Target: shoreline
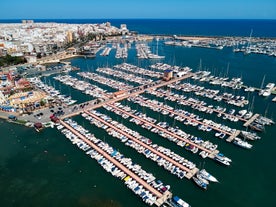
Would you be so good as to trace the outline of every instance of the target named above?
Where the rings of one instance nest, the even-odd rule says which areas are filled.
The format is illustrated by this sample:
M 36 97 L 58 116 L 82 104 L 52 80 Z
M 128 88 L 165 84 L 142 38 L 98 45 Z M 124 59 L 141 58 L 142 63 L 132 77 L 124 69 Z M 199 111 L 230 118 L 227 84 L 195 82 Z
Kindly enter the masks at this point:
M 151 36 L 151 37 L 168 38 L 174 38 L 172 37 L 176 36 L 176 38 L 185 39 L 185 38 L 191 40 L 191 38 L 197 39 L 200 40 L 205 40 L 215 39 L 226 38 L 224 39 L 233 38 L 250 38 L 247 36 L 233 36 L 217 35 L 219 36 L 211 35 L 187 35 L 183 34 L 179 35 L 171 34 L 141 34 L 143 33 L 137 35 Z M 265 40 L 276 40 L 276 37 L 252 37 L 252 39 Z

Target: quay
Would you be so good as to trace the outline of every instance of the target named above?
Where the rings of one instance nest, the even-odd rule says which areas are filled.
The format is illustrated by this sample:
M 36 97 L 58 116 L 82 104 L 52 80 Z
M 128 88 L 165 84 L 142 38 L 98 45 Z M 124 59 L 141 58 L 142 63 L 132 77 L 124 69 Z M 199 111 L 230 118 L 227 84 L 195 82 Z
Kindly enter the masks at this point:
M 140 177 L 130 170 L 126 168 L 126 167 L 116 160 L 111 156 L 101 149 L 96 145 L 89 140 L 83 135 L 61 120 L 60 119 L 60 124 L 67 128 L 69 130 L 74 134 L 81 139 L 90 146 L 94 149 L 100 154 L 115 165 L 117 167 L 120 169 L 129 176 L 135 180 L 145 188 L 153 194 L 158 198 L 155 203 L 155 205 L 159 207 L 160 206 L 170 198 L 172 197 L 172 193 L 168 191 L 167 192 L 163 194 L 158 191 L 155 189 L 145 181 L 140 178 Z
M 82 57 L 83 55 L 66 54 L 66 52 L 65 52 L 58 54 L 54 55 L 39 59 L 35 64 L 43 64 L 58 63 L 62 62 L 61 60 L 69 59 L 77 57 Z
M 208 153 L 208 157 L 212 159 L 216 156 L 215 155 L 219 153 L 219 151 L 217 150 L 212 151 L 205 148 L 197 144 L 196 144 L 189 140 L 173 133 L 165 129 L 150 122 L 141 118 L 126 111 L 125 111 L 118 107 L 113 104 L 105 104 L 130 116 L 136 119 L 153 127 L 158 129 L 159 130 L 164 132 L 172 137 L 177 138 L 177 139 L 185 142 L 198 148 L 199 149 Z
M 256 114 L 250 118 L 250 119 L 242 126 L 247 127 L 256 120 L 259 116 L 259 114 Z
M 137 143 L 142 146 L 146 149 L 148 149 L 152 152 L 154 153 L 178 167 L 182 170 L 188 173 L 184 176 L 189 179 L 190 179 L 197 173 L 199 169 L 197 168 L 195 168 L 191 170 L 188 168 L 182 165 L 166 155 L 158 151 L 154 148 L 144 143 L 133 136 L 125 132 L 113 125 L 109 123 L 97 116 L 93 114 L 88 111 L 85 111 L 86 114 L 99 121 L 111 128 L 123 135 Z

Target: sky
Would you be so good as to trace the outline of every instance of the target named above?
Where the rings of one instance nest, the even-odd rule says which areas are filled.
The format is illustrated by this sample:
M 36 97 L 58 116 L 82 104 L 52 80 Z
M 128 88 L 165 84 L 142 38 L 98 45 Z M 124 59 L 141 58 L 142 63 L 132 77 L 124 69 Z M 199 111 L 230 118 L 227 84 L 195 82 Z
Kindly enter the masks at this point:
M 104 19 L 114 18 L 119 19 L 129 18 L 182 19 L 276 19 L 276 0 L 73 0 L 16 0 L 1 0 L 0 7 L 0 19 Z

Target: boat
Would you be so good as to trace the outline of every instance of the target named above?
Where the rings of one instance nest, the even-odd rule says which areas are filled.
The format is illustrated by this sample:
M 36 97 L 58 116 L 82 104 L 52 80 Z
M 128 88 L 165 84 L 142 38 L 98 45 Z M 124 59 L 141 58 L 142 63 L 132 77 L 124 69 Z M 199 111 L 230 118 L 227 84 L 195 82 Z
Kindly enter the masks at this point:
M 235 138 L 233 142 L 234 144 L 243 148 L 247 149 L 251 149 L 252 147 L 252 145 L 247 142 L 242 140 L 239 138 Z
M 243 117 L 247 112 L 247 110 L 245 109 L 243 110 L 241 110 L 238 112 L 240 117 Z
M 249 111 L 247 111 L 249 112 L 244 115 L 244 119 L 249 119 L 253 116 L 253 112 Z
M 198 179 L 207 185 L 209 184 L 209 181 L 203 177 L 200 173 L 197 173 L 196 176 Z
M 214 161 L 215 160 L 220 163 L 224 165 L 229 166 L 231 161 L 232 160 L 228 158 L 223 155 L 223 154 L 220 153 L 218 154 L 214 157 Z
M 190 205 L 186 202 L 182 200 L 182 199 L 177 196 L 175 196 L 172 198 L 172 202 L 175 204 L 179 207 L 190 207 Z
M 266 88 L 272 90 L 275 86 L 275 84 L 273 83 L 268 83 L 266 86 Z
M 256 133 L 244 131 L 240 131 L 242 132 L 240 133 L 243 138 L 253 140 L 260 139 L 261 137 L 256 134 Z
M 250 128 L 256 131 L 260 131 L 260 132 L 264 131 L 264 126 L 260 124 L 254 123 L 253 123 L 249 125 Z
M 199 171 L 199 174 L 205 179 L 212 182 L 218 182 L 218 180 L 204 169 L 203 169 Z
M 271 95 L 271 91 L 269 90 L 264 90 L 262 94 L 262 96 L 267 97 Z
M 192 177 L 195 183 L 200 187 L 205 190 L 207 190 L 207 184 L 205 183 L 201 180 L 196 177 Z
M 81 52 L 81 55 L 83 55 L 88 58 L 92 58 L 96 57 L 96 55 L 94 51 L 89 47 L 86 46 L 86 48 L 85 46 Z

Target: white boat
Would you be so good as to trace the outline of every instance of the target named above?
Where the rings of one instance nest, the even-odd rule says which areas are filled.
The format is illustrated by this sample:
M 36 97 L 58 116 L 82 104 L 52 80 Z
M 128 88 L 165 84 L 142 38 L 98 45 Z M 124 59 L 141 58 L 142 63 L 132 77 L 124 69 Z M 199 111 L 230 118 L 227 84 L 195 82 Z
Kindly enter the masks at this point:
M 266 86 L 266 88 L 271 90 L 272 89 L 276 86 L 275 85 L 274 83 L 268 83 Z
M 209 184 L 209 181 L 205 178 L 199 173 L 197 173 L 196 176 L 199 180 L 207 185 Z
M 229 166 L 231 161 L 232 160 L 228 158 L 223 155 L 223 154 L 220 153 L 218 154 L 214 157 L 214 161 L 215 160 L 224 165 Z
M 249 111 L 247 111 L 249 112 L 244 115 L 244 119 L 249 119 L 253 116 L 253 112 Z
M 252 145 L 247 142 L 242 140 L 239 138 L 235 138 L 233 142 L 235 144 L 238 146 L 239 146 L 246 149 L 251 149 L 252 147 Z
M 238 112 L 241 118 L 242 117 L 247 113 L 247 110 L 245 109 L 243 110 L 241 110 Z
M 266 97 L 271 95 L 271 91 L 269 90 L 264 90 L 264 93 L 263 91 L 262 96 Z
M 180 198 L 176 196 L 174 196 L 172 200 L 174 200 L 172 201 L 178 205 L 178 206 L 183 207 L 190 207 L 190 205 L 186 202 L 184 201 Z
M 212 182 L 218 182 L 218 180 L 204 169 L 203 169 L 199 171 L 199 174 L 205 179 Z

